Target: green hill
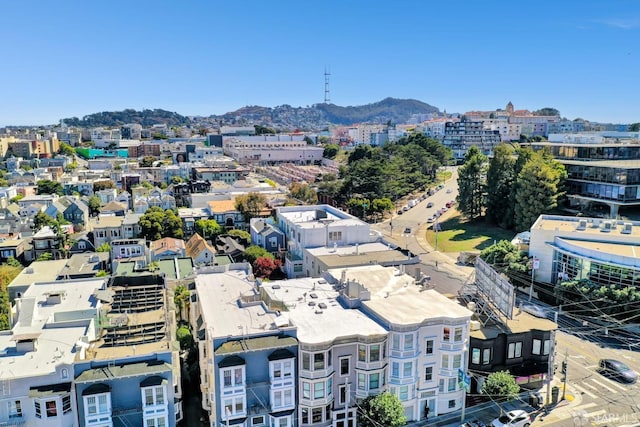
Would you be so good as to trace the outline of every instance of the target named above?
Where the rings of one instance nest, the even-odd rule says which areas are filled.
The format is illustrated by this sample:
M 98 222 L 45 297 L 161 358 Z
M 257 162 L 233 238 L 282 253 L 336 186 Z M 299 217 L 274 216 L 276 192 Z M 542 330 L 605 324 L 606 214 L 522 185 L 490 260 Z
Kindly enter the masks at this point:
M 190 124 L 190 120 L 186 117 L 174 112 L 158 109 L 137 111 L 133 109 L 126 109 L 122 111 L 106 112 L 95 113 L 85 116 L 81 119 L 76 117 L 61 119 L 67 126 L 78 127 L 101 127 L 99 126 L 112 127 L 127 124 L 139 124 L 143 126 L 150 126 L 156 124 L 166 124 L 170 126 L 178 126 Z

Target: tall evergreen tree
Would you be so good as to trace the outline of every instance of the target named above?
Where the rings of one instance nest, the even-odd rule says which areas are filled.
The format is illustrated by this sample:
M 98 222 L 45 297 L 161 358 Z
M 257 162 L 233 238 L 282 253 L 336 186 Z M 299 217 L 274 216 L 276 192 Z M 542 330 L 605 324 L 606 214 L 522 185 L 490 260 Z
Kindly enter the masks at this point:
M 489 164 L 487 175 L 487 181 L 486 216 L 488 220 L 505 228 L 511 228 L 513 225 L 514 211 L 514 204 L 508 203 L 515 180 L 514 170 L 516 162 L 513 151 L 507 144 L 499 144 L 494 150 L 494 155 Z
M 464 164 L 458 171 L 458 181 L 459 193 L 457 198 L 458 208 L 467 218 L 473 219 L 481 216 L 485 203 L 487 159 L 476 146 L 471 146 L 466 154 Z
M 536 152 L 524 166 L 517 177 L 515 221 L 516 231 L 524 231 L 529 229 L 539 215 L 557 207 L 558 199 L 563 195 L 562 191 L 563 181 L 566 176 L 566 171 L 560 163 L 547 157 L 542 152 Z

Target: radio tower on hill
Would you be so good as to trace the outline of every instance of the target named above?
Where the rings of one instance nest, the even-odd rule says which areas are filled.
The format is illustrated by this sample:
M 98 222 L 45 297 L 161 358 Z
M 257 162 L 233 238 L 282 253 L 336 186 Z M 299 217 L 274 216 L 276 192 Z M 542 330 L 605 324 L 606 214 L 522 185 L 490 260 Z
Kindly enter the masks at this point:
M 330 81 L 330 72 L 325 67 L 324 76 L 324 103 L 329 105 L 330 101 L 330 85 L 329 87 Z

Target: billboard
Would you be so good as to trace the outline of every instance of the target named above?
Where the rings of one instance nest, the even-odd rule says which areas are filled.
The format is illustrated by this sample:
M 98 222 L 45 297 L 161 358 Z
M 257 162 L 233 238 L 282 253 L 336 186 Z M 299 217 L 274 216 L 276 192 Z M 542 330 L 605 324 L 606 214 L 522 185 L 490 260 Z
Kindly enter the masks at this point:
M 515 306 L 515 293 L 513 285 L 505 278 L 479 257 L 476 258 L 475 267 L 476 284 L 480 292 L 491 301 L 502 314 L 509 319 L 512 319 L 514 304 Z

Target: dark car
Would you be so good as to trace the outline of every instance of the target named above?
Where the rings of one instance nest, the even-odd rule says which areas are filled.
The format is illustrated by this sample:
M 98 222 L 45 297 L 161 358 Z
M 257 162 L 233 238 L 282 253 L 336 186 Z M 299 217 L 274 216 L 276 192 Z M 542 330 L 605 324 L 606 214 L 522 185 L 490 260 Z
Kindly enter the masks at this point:
M 403 213 L 403 211 L 402 210 L 398 210 L 397 213 L 398 215 L 402 215 Z
M 411 229 L 410 227 L 406 227 L 404 230 L 405 235 L 406 234 L 410 234 L 412 230 Z
M 434 206 L 433 202 L 428 202 L 426 206 L 426 208 L 432 208 Z
M 620 361 L 613 359 L 603 359 L 599 361 L 599 371 L 602 375 L 618 380 L 618 381 L 631 384 L 637 382 L 637 373 L 629 368 L 627 365 Z

